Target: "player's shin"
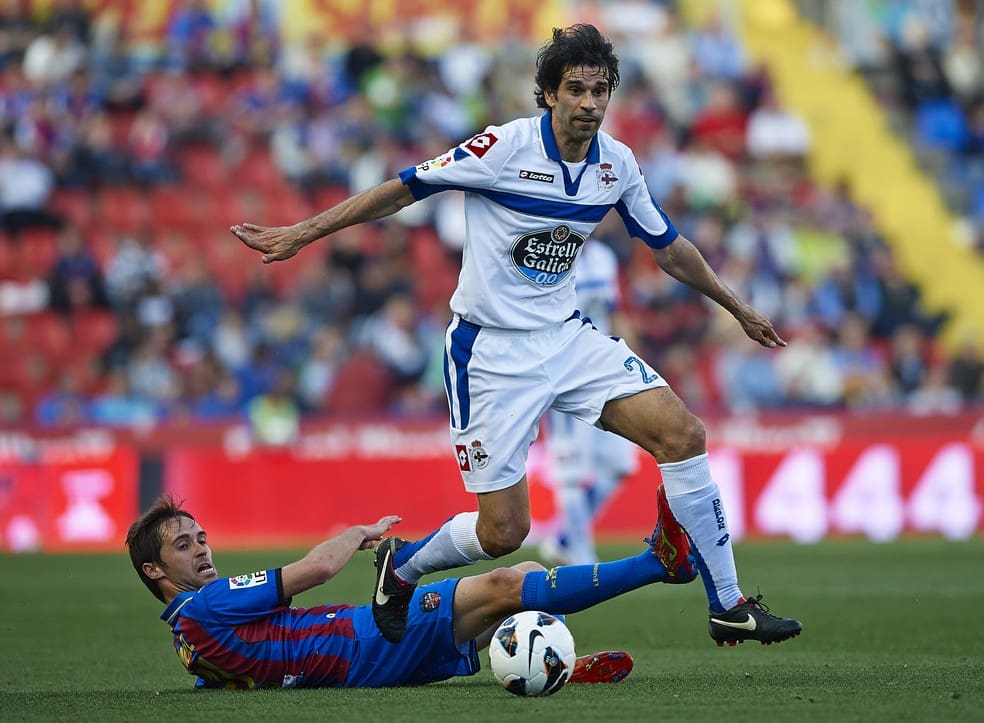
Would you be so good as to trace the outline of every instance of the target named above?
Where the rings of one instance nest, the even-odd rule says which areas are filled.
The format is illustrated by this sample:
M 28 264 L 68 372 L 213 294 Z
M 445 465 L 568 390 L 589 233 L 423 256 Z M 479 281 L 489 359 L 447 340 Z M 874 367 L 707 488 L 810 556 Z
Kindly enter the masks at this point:
M 703 582 L 711 610 L 720 612 L 729 609 L 740 602 L 742 597 L 739 587 L 727 520 L 718 486 L 711 478 L 708 457 L 705 453 L 689 460 L 659 465 L 668 502 L 674 516 L 690 537 L 693 554 Z

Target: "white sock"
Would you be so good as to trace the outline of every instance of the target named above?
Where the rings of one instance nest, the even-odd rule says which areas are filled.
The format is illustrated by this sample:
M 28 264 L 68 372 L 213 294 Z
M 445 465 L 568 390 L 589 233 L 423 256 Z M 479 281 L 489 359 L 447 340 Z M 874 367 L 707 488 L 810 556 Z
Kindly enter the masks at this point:
M 473 564 L 481 559 L 494 559 L 482 549 L 476 530 L 478 511 L 458 514 L 447 521 L 430 537 L 424 539 L 418 550 L 413 553 L 406 562 L 395 570 L 397 577 L 406 582 L 416 584 L 423 575 L 430 573 Z
M 699 456 L 685 461 L 659 465 L 668 502 L 672 512 L 691 539 L 693 550 L 712 612 L 722 612 L 738 604 L 742 597 L 738 584 L 737 575 L 727 522 L 718 486 L 711 478 L 707 452 Z
M 562 533 L 566 540 L 567 552 L 570 559 L 570 564 L 592 564 L 597 562 L 593 533 L 593 527 L 587 490 L 579 485 L 565 486 L 560 489 L 559 497 L 561 502 L 562 516 Z

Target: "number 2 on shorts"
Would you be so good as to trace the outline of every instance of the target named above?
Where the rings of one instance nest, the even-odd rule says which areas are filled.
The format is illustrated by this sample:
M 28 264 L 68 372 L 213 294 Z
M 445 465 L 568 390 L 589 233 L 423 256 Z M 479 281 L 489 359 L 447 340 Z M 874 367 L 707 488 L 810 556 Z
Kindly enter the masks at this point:
M 639 371 L 641 374 L 643 382 L 647 384 L 654 382 L 658 379 L 658 375 L 651 375 L 648 373 L 644 364 L 640 359 L 634 356 L 629 356 L 624 363 L 624 367 L 631 372 L 634 366 L 638 366 Z

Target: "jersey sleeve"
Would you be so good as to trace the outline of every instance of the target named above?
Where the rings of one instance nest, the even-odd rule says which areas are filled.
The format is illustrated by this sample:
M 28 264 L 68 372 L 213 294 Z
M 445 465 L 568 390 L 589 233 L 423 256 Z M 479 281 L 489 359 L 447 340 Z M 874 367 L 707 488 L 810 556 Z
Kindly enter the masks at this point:
M 216 622 L 226 624 L 236 624 L 250 621 L 261 615 L 266 614 L 288 603 L 283 596 L 281 569 L 277 568 L 216 580 L 203 587 L 194 600 L 194 605 L 190 610 L 186 608 L 181 611 L 182 615 L 204 622 Z
M 640 239 L 653 249 L 664 248 L 674 241 L 679 234 L 672 223 L 650 194 L 641 170 L 632 158 L 635 167 L 629 171 L 629 181 L 624 192 L 615 206 L 630 236 Z
M 450 190 L 466 191 L 475 188 L 488 188 L 493 184 L 502 166 L 509 157 L 508 143 L 501 129 L 490 126 L 485 132 L 476 135 L 442 155 L 401 171 L 399 176 L 404 185 L 409 187 L 416 200 L 421 200 L 439 192 Z

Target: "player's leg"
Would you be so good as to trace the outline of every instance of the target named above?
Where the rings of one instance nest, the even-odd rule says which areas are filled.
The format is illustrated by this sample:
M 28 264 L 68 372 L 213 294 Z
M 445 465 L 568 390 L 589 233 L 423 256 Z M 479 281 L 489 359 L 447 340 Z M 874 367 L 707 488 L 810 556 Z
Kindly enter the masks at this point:
M 541 546 L 541 550 L 550 561 L 568 564 L 590 564 L 597 561 L 592 522 L 592 509 L 588 490 L 594 485 L 594 472 L 592 446 L 593 433 L 601 431 L 567 414 L 552 409 L 547 416 L 546 433 L 545 438 L 551 477 L 554 484 L 554 496 L 559 521 L 557 534 Z
M 383 540 L 377 548 L 375 555 L 377 574 L 373 603 L 374 618 L 383 635 L 392 642 L 400 642 L 405 632 L 409 601 L 420 578 L 429 573 L 470 565 L 478 561 L 496 558 L 518 549 L 529 532 L 530 516 L 527 481 L 524 476 L 518 483 L 505 489 L 478 495 L 479 511 L 460 513 L 449 519 L 438 529 L 420 540 L 409 542 L 396 537 Z
M 654 546 L 650 546 L 638 555 L 598 564 L 559 566 L 547 570 L 537 563 L 527 562 L 508 568 L 500 568 L 485 574 L 462 579 L 457 589 L 454 606 L 456 635 L 461 641 L 478 637 L 500 623 L 506 616 L 522 610 L 538 610 L 554 614 L 574 613 L 648 584 L 670 581 L 667 569 L 656 554 Z M 692 577 L 696 575 L 688 545 L 684 544 L 678 551 L 679 559 L 673 561 L 676 566 L 689 566 Z
M 802 626 L 798 621 L 770 616 L 758 602 L 746 600 L 740 591 L 727 521 L 719 490 L 711 476 L 705 445 L 704 426 L 667 386 L 612 400 L 605 405 L 601 418 L 604 427 L 634 441 L 658 459 L 667 505 L 689 536 L 709 601 L 711 637 L 720 643 L 753 639 L 765 642 L 777 642 L 798 634 Z

